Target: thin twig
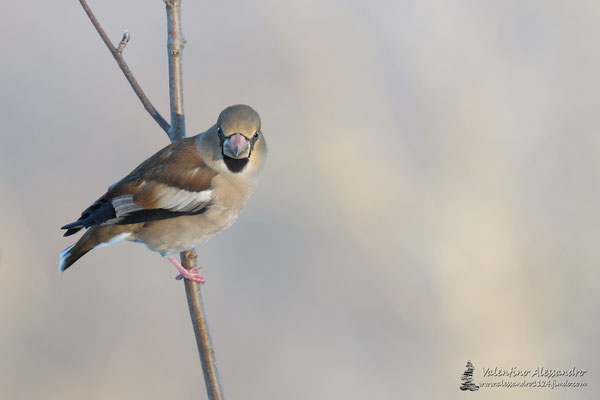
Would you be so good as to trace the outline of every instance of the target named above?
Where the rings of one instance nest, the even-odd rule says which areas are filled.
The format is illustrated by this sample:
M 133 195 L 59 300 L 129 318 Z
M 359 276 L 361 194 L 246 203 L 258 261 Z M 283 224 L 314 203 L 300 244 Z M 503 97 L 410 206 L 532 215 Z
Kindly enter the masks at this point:
M 182 55 L 185 44 L 182 32 L 181 23 L 181 0 L 173 0 L 171 1 L 165 1 L 166 6 L 168 38 L 167 44 L 168 54 L 169 80 L 170 103 L 171 115 L 171 128 L 169 132 L 169 136 L 177 140 L 186 136 L 185 125 L 185 120 L 183 108 L 182 58 Z
M 125 46 L 122 41 L 118 49 L 113 45 L 101 26 L 85 0 L 79 0 L 79 1 L 95 28 L 117 62 L 129 83 L 147 111 L 164 131 L 168 134 L 172 141 L 171 135 L 169 133 L 170 125 L 160 114 L 155 108 L 145 94 L 130 70 L 121 53 L 123 47 Z

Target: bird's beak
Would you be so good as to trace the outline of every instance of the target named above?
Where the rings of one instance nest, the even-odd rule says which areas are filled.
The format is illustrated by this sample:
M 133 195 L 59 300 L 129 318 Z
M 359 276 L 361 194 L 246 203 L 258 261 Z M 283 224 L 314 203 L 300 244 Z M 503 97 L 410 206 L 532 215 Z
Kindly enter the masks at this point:
M 247 138 L 240 133 L 236 133 L 226 138 L 223 144 L 223 153 L 227 156 L 236 159 L 240 159 L 247 158 L 250 153 L 250 144 Z

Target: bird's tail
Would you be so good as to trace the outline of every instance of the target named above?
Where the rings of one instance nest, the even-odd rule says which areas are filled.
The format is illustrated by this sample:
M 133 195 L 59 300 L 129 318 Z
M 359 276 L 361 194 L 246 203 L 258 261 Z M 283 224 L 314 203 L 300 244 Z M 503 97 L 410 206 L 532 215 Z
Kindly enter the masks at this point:
M 80 258 L 99 244 L 90 233 L 91 233 L 94 228 L 89 229 L 91 230 L 86 231 L 84 235 L 74 244 L 65 249 L 60 255 L 59 266 L 59 272 L 63 272 L 68 268 Z
M 60 254 L 59 267 L 59 272 L 63 272 L 79 259 L 92 249 L 105 246 L 127 238 L 132 232 L 124 226 L 93 226 L 88 229 L 75 244 L 72 245 L 67 248 Z

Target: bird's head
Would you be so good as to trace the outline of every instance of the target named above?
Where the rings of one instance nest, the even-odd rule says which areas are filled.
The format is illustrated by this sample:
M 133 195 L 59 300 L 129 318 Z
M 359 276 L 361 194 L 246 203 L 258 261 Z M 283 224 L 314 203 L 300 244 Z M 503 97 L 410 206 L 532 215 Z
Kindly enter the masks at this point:
M 217 136 L 220 149 L 220 157 L 227 168 L 230 172 L 237 173 L 244 171 L 252 171 L 258 172 L 263 163 L 267 152 L 266 143 L 261 130 L 261 121 L 257 111 L 246 105 L 233 105 L 222 111 L 219 116 L 213 132 Z

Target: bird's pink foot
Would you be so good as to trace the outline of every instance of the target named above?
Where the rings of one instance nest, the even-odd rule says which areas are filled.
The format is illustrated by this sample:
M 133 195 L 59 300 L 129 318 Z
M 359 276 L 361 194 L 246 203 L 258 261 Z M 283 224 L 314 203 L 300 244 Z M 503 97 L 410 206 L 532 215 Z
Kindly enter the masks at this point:
M 205 283 L 205 278 L 194 271 L 203 267 L 197 266 L 193 267 L 188 270 L 184 267 L 173 257 L 166 258 L 177 268 L 180 273 L 175 279 L 180 280 L 184 278 L 190 280 L 200 283 Z
M 205 278 L 202 276 L 193 272 L 203 267 L 199 266 L 196 266 L 187 270 L 184 268 L 185 272 L 180 273 L 180 274 L 175 277 L 176 280 L 180 280 L 184 278 L 196 281 L 200 283 L 205 283 Z

